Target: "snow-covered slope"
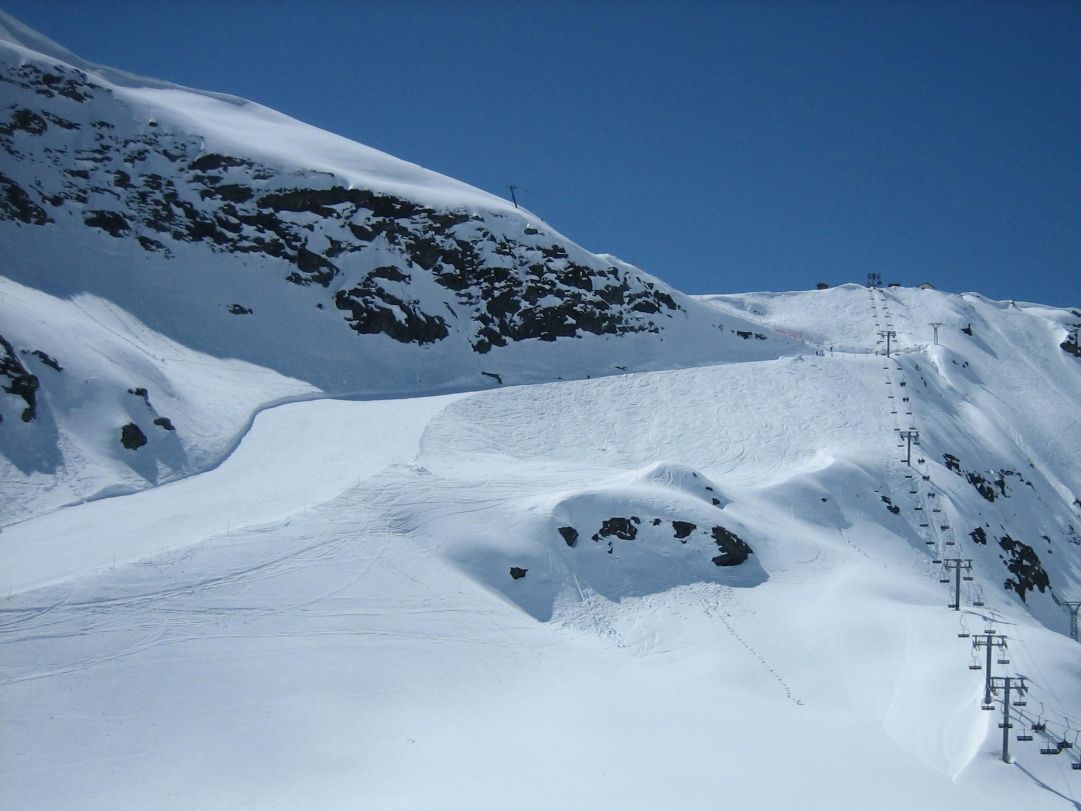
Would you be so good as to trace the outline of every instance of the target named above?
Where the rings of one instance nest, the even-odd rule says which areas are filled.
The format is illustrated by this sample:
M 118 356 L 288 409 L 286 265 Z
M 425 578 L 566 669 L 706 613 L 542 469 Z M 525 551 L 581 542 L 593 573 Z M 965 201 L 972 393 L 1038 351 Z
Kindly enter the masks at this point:
M 237 243 L 156 232 L 122 188 L 52 204 L 42 196 L 69 182 L 49 166 L 74 154 L 44 113 L 61 117 L 55 79 L 4 91 L 51 126 L 40 134 L 8 133 L 20 156 L 3 170 L 53 222 L 0 221 L 0 239 L 12 260 L 0 282 L 4 524 L 0 553 L 0 806 L 16 808 L 849 808 L 1070 809 L 1080 804 L 1081 658 L 1062 603 L 1081 599 L 1081 363 L 1076 338 L 1081 312 L 921 290 L 844 287 L 816 292 L 686 297 L 612 258 L 592 256 L 506 203 L 352 144 L 324 152 L 327 137 L 253 105 L 91 67 L 5 19 L 10 63 L 90 84 L 94 107 L 129 139 L 143 120 L 148 162 L 190 138 L 234 138 L 196 146 L 166 174 L 198 218 L 229 216 L 192 181 L 191 163 L 206 155 L 241 157 L 253 166 L 225 165 L 219 182 L 254 187 L 250 212 L 335 264 L 327 285 L 304 272 L 298 245 L 276 257 Z M 425 341 L 402 308 L 357 334 L 350 273 L 384 291 L 417 288 L 416 311 L 459 310 L 443 338 Z M 984 655 L 970 636 L 993 629 L 993 675 L 1027 677 L 1027 705 L 1011 709 L 1013 768 L 1000 763 L 1002 688 L 983 712 Z M 356 189 L 425 211 L 381 218 L 379 245 L 361 238 L 328 259 L 329 240 L 380 218 L 346 195 Z M 576 317 L 573 336 L 518 332 L 562 322 L 501 308 L 544 281 L 536 306 Z M 283 126 L 311 148 L 303 161 L 335 172 L 326 179 L 274 152 L 270 129 Z M 422 262 L 425 239 L 468 244 L 477 260 Z M 117 236 L 87 223 L 93 195 L 128 224 Z M 295 191 L 322 211 L 263 208 L 258 200 Z M 136 177 L 121 142 L 108 141 L 100 165 Z M 503 260 L 498 241 L 530 253 L 541 272 Z M 147 444 L 129 450 L 118 441 L 127 422 L 148 430 Z M 61 500 L 127 488 L 141 491 L 56 509 Z M 949 559 L 964 565 L 957 611 Z M 436 277 L 461 271 L 469 284 L 447 288 Z M 134 246 L 140 235 L 160 241 L 169 253 Z M 596 304 L 615 282 L 624 300 Z M 486 326 L 506 342 L 477 345 Z M 595 313 L 623 319 L 607 333 Z
M 0 308 L 7 377 L 37 381 L 1 402 L 3 478 L 19 485 L 0 502 L 0 524 L 70 501 L 145 487 L 205 469 L 224 458 L 258 406 L 301 396 L 361 394 L 365 396 L 459 390 L 732 360 L 774 357 L 793 350 L 795 342 L 728 318 L 616 258 L 590 254 L 529 213 L 477 189 L 309 126 L 245 100 L 197 91 L 89 65 L 4 16 L 0 21 L 0 246 L 4 261 Z M 222 379 L 231 379 L 227 403 L 221 403 Z

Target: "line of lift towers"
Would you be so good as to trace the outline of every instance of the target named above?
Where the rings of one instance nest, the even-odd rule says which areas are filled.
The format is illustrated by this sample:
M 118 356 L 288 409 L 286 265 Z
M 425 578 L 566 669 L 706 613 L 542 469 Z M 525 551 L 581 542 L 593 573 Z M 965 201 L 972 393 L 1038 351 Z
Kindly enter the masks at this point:
M 1007 636 L 996 632 L 990 620 L 982 633 L 972 634 L 966 629 L 962 619 L 962 630 L 957 634 L 961 638 L 972 638 L 973 658 L 969 670 L 984 670 L 985 680 L 981 710 L 994 711 L 994 698 L 1001 696 L 1003 717 L 998 726 L 1002 731 L 1001 759 L 1007 763 L 1013 762 L 1009 750 L 1013 711 L 1017 710 L 1019 720 L 1023 722 L 1016 739 L 1022 742 L 1032 742 L 1038 733 L 1043 739 L 1039 752 L 1043 755 L 1057 755 L 1078 750 L 1077 732 L 1069 739 L 1070 726 L 1067 720 L 1062 737 L 1057 740 L 1048 732 L 1042 709 L 1036 719 L 1027 718 L 1022 711 L 1027 705 L 1027 676 L 995 676 L 993 667 L 1009 665 Z M 944 558 L 932 561 L 944 567 L 945 575 L 939 582 L 953 585 L 953 600 L 947 607 L 960 613 L 962 583 L 973 581 L 971 558 Z M 912 468 L 912 447 L 919 444 L 919 431 L 913 427 L 898 433 L 905 451 L 905 464 Z M 1078 616 L 1081 602 L 1055 600 L 1070 613 L 1070 637 L 1079 642 Z M 885 356 L 891 357 L 896 331 L 891 328 L 877 332 L 885 342 Z M 879 274 L 868 274 L 868 287 L 877 288 L 882 284 Z M 938 345 L 939 329 L 944 324 L 938 322 L 929 324 L 934 330 L 934 344 Z M 1081 771 L 1081 754 L 1072 764 L 1072 769 Z M 977 597 L 971 602 L 974 608 L 984 607 L 983 601 Z M 929 528 L 929 521 L 923 521 L 920 526 Z M 934 540 L 926 540 L 927 545 L 934 546 Z M 978 654 L 982 651 L 984 655 L 982 664 Z M 929 481 L 930 475 L 923 474 L 922 478 Z M 949 540 L 945 543 L 952 546 L 956 542 Z

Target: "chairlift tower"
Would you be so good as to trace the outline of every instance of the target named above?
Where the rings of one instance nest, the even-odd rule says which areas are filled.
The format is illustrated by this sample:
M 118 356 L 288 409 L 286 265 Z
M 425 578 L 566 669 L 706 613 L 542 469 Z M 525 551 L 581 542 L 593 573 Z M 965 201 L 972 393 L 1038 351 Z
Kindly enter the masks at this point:
M 890 357 L 891 351 L 891 338 L 896 338 L 896 331 L 891 329 L 888 330 L 880 331 L 879 330 L 878 335 L 886 340 L 886 358 Z
M 944 324 L 941 322 L 930 322 L 929 324 L 933 329 L 934 333 L 933 340 L 935 346 L 939 345 L 939 328 Z
M 1003 690 L 1003 719 L 999 726 L 1003 731 L 1002 753 L 1001 758 L 1004 763 L 1011 763 L 1009 752 L 1009 732 L 1013 725 L 1010 721 L 1010 716 L 1012 692 L 1017 691 L 1019 700 L 1018 704 L 1024 704 L 1021 700 L 1027 692 L 1027 687 L 1025 683 L 1025 677 L 1016 676 L 1012 677 L 993 677 L 990 690 Z
M 949 604 L 948 608 L 959 611 L 961 602 L 960 598 L 961 584 L 962 580 L 967 581 L 973 581 L 973 576 L 968 573 L 972 571 L 972 559 L 950 558 L 942 560 L 942 563 L 948 573 L 951 569 L 954 573 L 954 599 L 953 603 Z M 941 582 L 948 582 L 948 577 Z
M 868 281 L 867 286 L 871 288 L 877 288 L 881 283 L 881 275 L 876 272 L 872 272 L 867 274 Z
M 519 208 L 516 197 L 516 191 L 520 190 L 528 192 L 528 190 L 521 187 L 515 184 L 509 184 L 508 188 L 510 192 L 514 206 L 517 210 Z
M 907 441 L 906 460 L 906 464 L 911 467 L 911 449 L 913 444 L 919 445 L 919 431 L 914 429 L 899 432 L 899 437 Z
M 1081 641 L 1079 638 L 1079 610 L 1081 610 L 1081 601 L 1062 601 L 1060 604 L 1070 612 L 1070 637 L 1075 641 Z
M 992 630 L 988 630 L 983 633 L 975 635 L 972 645 L 974 650 L 986 647 L 985 680 L 985 690 L 982 709 L 993 710 L 992 697 L 992 683 L 994 678 L 992 674 L 992 648 L 996 647 L 1000 649 L 1000 653 L 997 663 L 1008 665 L 1009 661 L 1006 657 L 1007 639 L 1004 635 L 996 634 Z

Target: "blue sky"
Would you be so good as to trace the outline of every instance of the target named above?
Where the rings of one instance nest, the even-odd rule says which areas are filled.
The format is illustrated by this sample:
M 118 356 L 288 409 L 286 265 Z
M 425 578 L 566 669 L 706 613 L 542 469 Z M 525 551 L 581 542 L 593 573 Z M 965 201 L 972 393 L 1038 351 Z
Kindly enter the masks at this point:
M 1081 2 L 635 2 L 303 2 L 164 2 L 0 0 L 0 7 L 88 59 L 188 85 L 240 95 L 506 197 L 508 183 L 524 187 L 523 204 L 586 248 L 620 255 L 690 293 L 806 289 L 819 282 L 863 281 L 869 271 L 908 285 L 928 280 L 943 289 L 1081 308 Z

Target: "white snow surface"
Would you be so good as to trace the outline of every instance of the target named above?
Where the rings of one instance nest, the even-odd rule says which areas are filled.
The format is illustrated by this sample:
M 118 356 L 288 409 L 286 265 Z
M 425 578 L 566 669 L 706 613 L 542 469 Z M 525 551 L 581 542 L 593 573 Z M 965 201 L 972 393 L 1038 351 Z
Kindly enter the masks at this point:
M 850 808 L 1067 809 L 1081 807 L 1081 748 L 1039 754 L 1081 728 L 1081 659 L 1059 600 L 1081 600 L 1081 359 L 1061 349 L 1081 312 L 927 290 L 844 288 L 811 292 L 672 297 L 683 307 L 659 332 L 522 342 L 479 357 L 458 347 L 400 345 L 381 335 L 353 335 L 334 314 L 316 309 L 318 290 L 265 280 L 270 264 L 174 243 L 170 261 L 57 217 L 48 227 L 0 223 L 2 246 L 15 261 L 0 280 L 0 323 L 20 359 L 41 381 L 38 420 L 0 423 L 0 807 L 62 809 Z M 503 214 L 519 236 L 547 227 L 476 191 L 244 102 L 94 67 L 0 15 L 5 54 L 88 71 L 140 113 L 281 168 L 295 147 L 298 172 L 315 168 L 433 205 L 476 206 L 487 228 Z M 966 636 L 990 628 L 1008 637 L 1008 650 L 993 652 L 994 675 L 1028 678 L 1027 706 L 1012 710 L 1011 765 L 1000 762 L 1002 690 L 983 712 L 983 655 Z M 136 451 L 120 447 L 111 427 L 162 415 L 173 422 Z M 956 612 L 940 559 L 972 561 Z M 630 267 L 566 243 L 578 263 L 596 270 Z M 368 255 L 342 272 L 356 278 L 383 260 Z M 1015 739 L 1039 718 L 1047 727 L 1029 743 Z M 252 315 L 221 315 L 236 300 L 254 305 Z M 908 465 L 901 431 L 920 431 Z M 21 398 L 0 394 L 5 415 L 18 414 Z M 512 386 L 477 378 L 494 369 Z M 425 301 L 443 294 L 415 281 Z M 878 333 L 892 329 L 890 358 Z
M 378 189 L 437 206 L 460 206 L 491 211 L 515 212 L 513 204 L 462 182 L 312 126 L 254 102 L 226 94 L 198 90 L 90 63 L 0 11 L 0 44 L 20 61 L 59 62 L 91 74 L 138 114 L 184 131 L 198 132 L 204 139 L 207 151 L 242 154 L 300 170 L 328 173 L 347 180 L 357 187 Z
M 903 366 L 876 355 L 870 292 L 851 287 L 822 293 L 746 296 L 743 306 L 819 313 L 815 329 L 853 337 L 851 351 L 417 399 L 299 402 L 265 410 L 219 469 L 146 492 L 78 505 L 7 528 L 3 534 L 3 782 L 10 807 L 400 808 L 515 807 L 713 808 L 720 801 L 756 808 L 1072 808 L 1081 794 L 1071 754 L 1040 756 L 1038 743 L 1013 742 L 1015 765 L 998 761 L 1000 711 L 981 712 L 982 673 L 970 671 L 970 642 L 956 633 L 983 630 L 986 619 L 1009 638 L 1010 669 L 1031 678 L 1027 718 L 1043 708 L 1056 738 L 1081 716 L 1079 652 L 1047 596 L 1030 593 L 1028 607 L 1000 587 L 1002 563 L 957 532 L 963 556 L 973 556 L 987 607 L 953 612 L 930 556 L 913 509 L 934 485 L 959 525 L 992 518 L 1028 540 L 1064 512 L 1053 501 L 1058 488 L 1077 488 L 1075 411 L 1062 405 L 1059 389 L 1076 394 L 1080 376 L 1045 338 L 1062 311 L 1008 308 L 936 293 L 892 290 L 887 296 Z M 1004 513 L 935 460 L 942 442 L 970 469 L 988 469 L 1020 446 L 992 442 L 986 427 L 1026 405 L 995 381 L 1049 368 L 1059 370 L 1025 436 L 1037 453 Z M 885 380 L 906 381 L 931 481 L 909 496 Z M 738 533 L 755 551 L 741 567 L 715 567 L 700 530 L 713 524 Z M 1048 564 L 1056 589 L 1078 589 L 1076 546 L 1056 535 Z M 941 347 L 925 346 L 922 322 L 976 312 L 973 337 L 944 328 Z M 636 539 L 589 539 L 605 518 L 633 515 L 642 519 Z M 960 396 L 986 409 L 984 421 L 970 423 L 946 405 Z M 670 519 L 698 524 L 685 545 L 672 536 Z M 582 531 L 573 548 L 556 531 L 569 524 Z M 881 494 L 904 508 L 898 517 L 885 511 Z

